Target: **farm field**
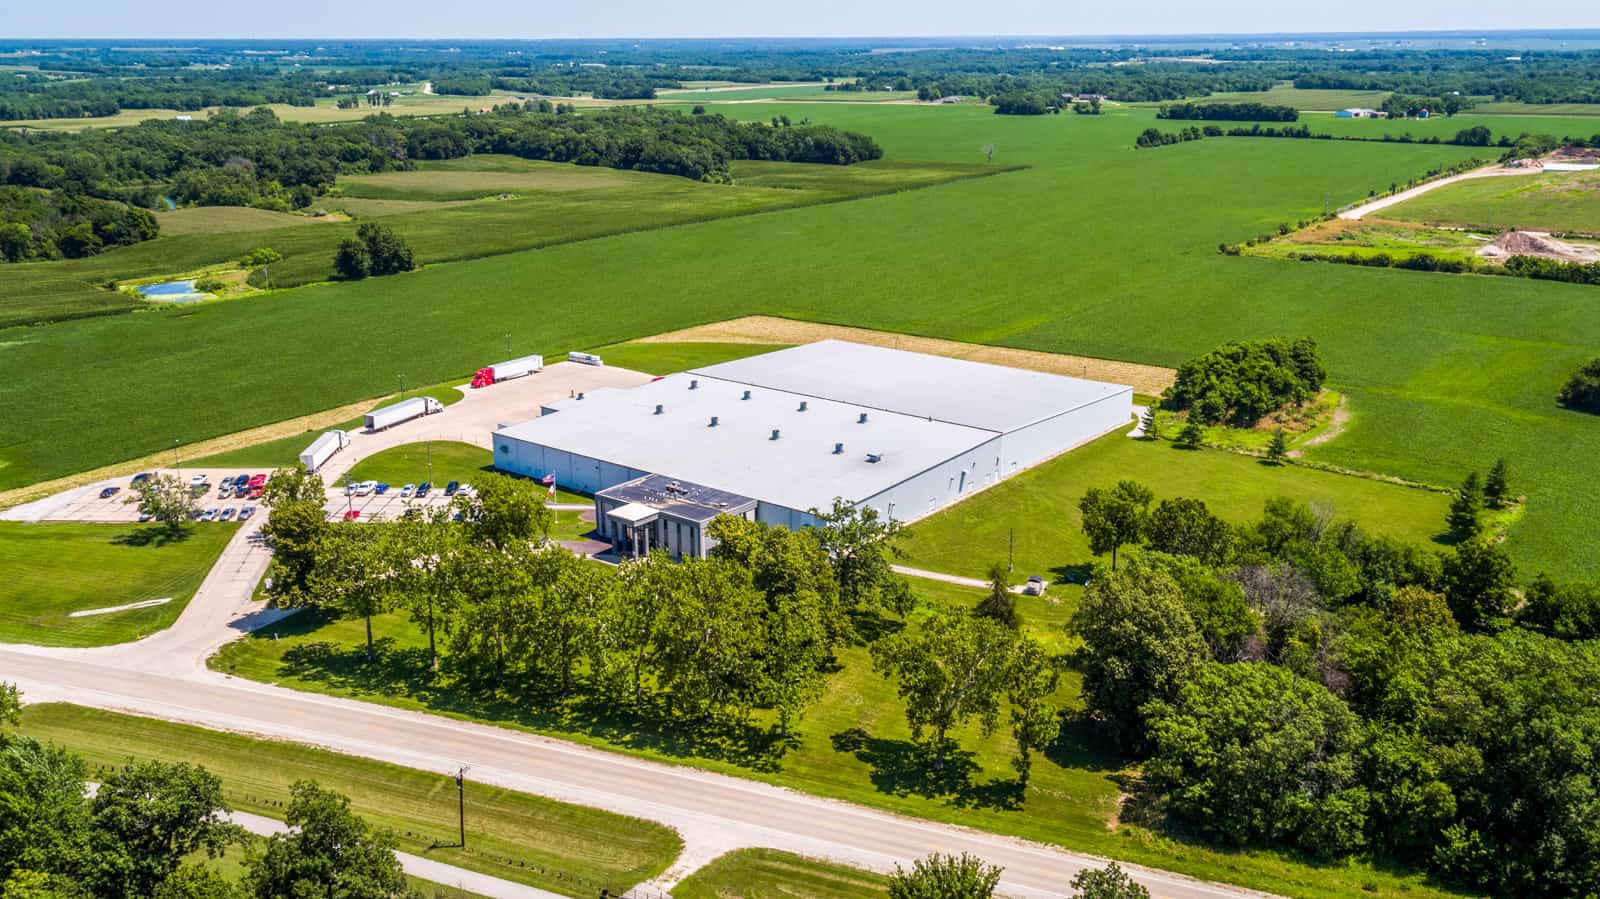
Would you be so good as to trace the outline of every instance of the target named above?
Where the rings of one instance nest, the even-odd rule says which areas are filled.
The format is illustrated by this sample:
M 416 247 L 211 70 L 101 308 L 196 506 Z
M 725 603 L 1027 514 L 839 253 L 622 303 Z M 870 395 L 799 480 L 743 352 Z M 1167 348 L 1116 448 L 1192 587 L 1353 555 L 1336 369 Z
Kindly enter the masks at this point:
M 1474 153 L 1452 146 L 1220 138 L 1142 152 L 1131 149 L 1135 135 L 1154 123 L 1153 110 L 1118 108 L 1103 116 L 1002 117 L 977 107 L 932 108 L 892 105 L 760 104 L 725 108 L 749 119 L 784 114 L 869 132 L 895 157 L 982 165 L 981 146 L 995 145 L 995 165 L 1027 164 L 1028 170 L 852 202 L 624 235 L 427 269 L 410 275 L 282 292 L 258 301 L 213 304 L 182 314 L 119 316 L 6 332 L 0 336 L 0 406 L 16 412 L 0 422 L 0 486 L 8 487 L 157 450 L 178 434 L 199 438 L 298 415 L 391 390 L 390 347 L 349 341 L 376 317 L 450 337 L 407 344 L 408 375 L 439 379 L 499 356 L 505 329 L 540 322 L 535 350 L 600 346 L 743 314 L 760 313 L 978 342 L 1172 366 L 1227 339 L 1308 335 L 1320 341 L 1335 387 L 1348 397 L 1354 420 L 1341 438 L 1310 450 L 1311 459 L 1448 485 L 1506 455 L 1529 505 L 1507 543 L 1527 577 L 1543 569 L 1564 577 L 1600 573 L 1600 558 L 1582 548 L 1584 530 L 1600 511 L 1600 489 L 1586 473 L 1600 446 L 1592 419 L 1554 405 L 1558 385 L 1600 342 L 1591 288 L 1563 284 L 1222 257 L 1216 245 L 1253 236 Z M 1342 123 L 1453 132 L 1481 121 L 1500 133 L 1590 127 L 1589 121 L 1462 116 L 1452 121 Z M 72 411 L 55 401 L 54 373 L 61 359 L 95 360 L 75 372 Z M 237 367 L 213 348 L 251 345 L 255 364 Z M 138 420 L 112 422 L 111 409 L 140 406 Z
M 156 213 L 161 235 L 171 237 L 195 234 L 208 234 L 220 232 L 271 230 L 269 229 L 326 224 L 328 219 L 245 207 L 190 207 Z
M 1600 171 L 1552 173 L 1513 177 L 1473 179 L 1450 184 L 1383 210 L 1384 217 L 1406 221 L 1435 223 L 1463 227 L 1502 230 L 1509 229 L 1600 233 Z
M 483 785 L 469 785 L 468 850 L 457 847 L 456 787 L 450 774 L 397 767 L 298 744 L 253 738 L 70 705 L 50 704 L 26 707 L 20 731 L 83 755 L 92 772 L 140 759 L 200 764 L 222 779 L 225 798 L 234 809 L 281 819 L 293 782 L 310 779 L 350 797 L 352 812 L 395 832 L 402 851 L 565 895 L 589 899 L 606 886 L 617 893 L 666 869 L 683 845 L 675 832 L 650 822 Z
M 728 853 L 691 874 L 674 888 L 674 899 L 827 899 L 856 899 L 860 897 L 887 898 L 887 879 L 881 875 L 775 850 L 749 849 Z
M 770 714 L 758 711 L 749 727 L 691 727 L 676 719 L 637 715 L 607 699 L 578 697 L 552 710 L 516 697 L 469 692 L 450 675 L 427 677 L 426 634 L 402 615 L 386 614 L 373 619 L 380 652 L 376 663 L 365 663 L 362 621 L 331 619 L 305 611 L 275 626 L 276 638 L 263 634 L 231 644 L 210 661 L 214 670 L 293 688 L 498 723 L 611 749 L 738 775 L 911 815 L 968 825 L 1307 899 L 1399 894 L 1422 897 L 1446 895 L 1420 877 L 1353 862 L 1330 868 L 1312 866 L 1277 853 L 1217 851 L 1157 834 L 1135 825 L 1111 825 L 1119 794 L 1120 762 L 1088 741 L 1086 728 L 1069 724 L 1055 748 L 1035 759 L 1030 787 L 1020 792 L 1010 762 L 1015 749 L 1005 728 L 986 738 L 972 725 L 952 734 L 960 748 L 948 754 L 944 774 L 935 774 L 911 735 L 892 685 L 872 671 L 866 648 L 853 645 L 838 654 L 841 667 L 791 734 L 791 747 L 778 759 L 763 747 L 770 745 Z M 1063 587 L 1045 598 L 1020 603 L 1025 628 L 1055 654 L 1071 650 L 1072 641 L 1062 628 L 1078 603 L 1079 589 Z M 977 591 L 914 578 L 912 586 L 924 610 L 935 604 L 970 609 L 981 596 Z M 1078 674 L 1065 671 L 1057 699 L 1069 708 L 1078 708 Z
M 98 646 L 134 640 L 170 626 L 184 608 L 238 526 L 229 522 L 192 525 L 181 538 L 167 543 L 162 527 L 154 525 L 0 522 L 0 608 L 0 641 L 57 646 Z M 69 617 L 70 612 L 105 608 L 169 597 L 171 601 L 162 605 L 76 618 Z
M 1236 524 L 1258 519 L 1267 500 L 1282 495 L 1328 510 L 1338 518 L 1354 520 L 1365 529 L 1424 544 L 1442 531 L 1450 498 L 1441 493 L 1296 466 L 1271 467 L 1252 457 L 1212 449 L 1182 450 L 1165 441 L 1132 440 L 1117 432 L 998 484 L 908 527 L 904 565 L 981 578 L 991 563 L 1007 561 L 1009 541 L 1015 532 L 1015 576 L 1041 575 L 1053 580 L 1094 560 L 1082 530 L 1078 502 L 1088 488 L 1111 486 L 1123 478 L 1139 482 L 1155 491 L 1157 501 L 1180 496 L 1201 499 L 1216 514 Z
M 1304 111 L 1335 111 L 1347 108 L 1378 108 L 1389 96 L 1389 91 L 1362 90 L 1298 89 L 1288 82 L 1282 82 L 1263 92 L 1219 92 L 1192 100 L 1197 103 L 1228 103 L 1255 102 L 1270 105 L 1285 106 Z
M 31 130 L 75 131 L 91 128 L 115 128 L 132 126 L 147 120 L 172 118 L 179 115 L 189 115 L 198 120 L 218 112 L 218 106 L 199 110 L 183 111 L 172 109 L 125 109 L 111 116 L 17 120 L 0 120 L 0 128 L 27 128 Z M 513 99 L 511 94 L 497 91 L 490 95 L 478 97 L 412 94 L 401 98 L 381 112 L 398 116 L 458 114 L 464 108 L 480 108 Z M 310 107 L 285 104 L 265 104 L 280 120 L 321 124 L 354 121 L 373 115 L 380 110 L 364 106 L 344 111 L 336 106 L 336 98 L 329 97 Z M 235 110 L 242 114 L 248 112 L 249 107 Z
M 340 190 L 356 196 L 318 201 L 325 208 L 382 220 L 408 241 L 422 264 L 486 256 L 603 236 L 928 186 L 997 171 L 970 161 L 964 164 L 883 160 L 848 167 L 759 162 L 732 167 L 736 180 L 748 174 L 756 184 L 714 185 L 676 177 L 491 156 L 476 156 L 458 160 L 422 163 L 417 170 L 342 180 Z M 332 256 L 339 241 L 355 233 L 357 222 L 330 222 L 311 227 L 312 219 L 241 209 L 182 210 L 198 223 L 178 233 L 81 259 L 9 264 L 0 285 L 0 326 L 123 311 L 146 305 L 103 288 L 104 282 L 181 272 L 232 262 L 257 247 L 272 247 L 285 258 L 271 267 L 273 287 L 292 287 L 333 277 Z M 244 223 L 287 222 L 279 227 L 245 229 Z

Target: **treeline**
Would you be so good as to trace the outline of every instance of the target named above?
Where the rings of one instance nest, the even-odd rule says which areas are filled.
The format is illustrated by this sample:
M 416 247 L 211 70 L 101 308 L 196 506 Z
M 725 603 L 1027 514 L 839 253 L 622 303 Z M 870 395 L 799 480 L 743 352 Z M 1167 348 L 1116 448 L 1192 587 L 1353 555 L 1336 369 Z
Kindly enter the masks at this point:
M 1500 265 L 1473 258 L 1454 258 L 1423 252 L 1396 255 L 1382 252 L 1367 254 L 1318 252 L 1313 250 L 1289 251 L 1284 258 L 1307 262 L 1329 262 L 1368 267 L 1458 274 L 1467 273 L 1528 278 L 1586 285 L 1600 285 L 1600 263 L 1571 263 L 1547 258 L 1519 255 L 1512 256 Z M 1238 247 L 1224 245 L 1222 252 L 1226 255 L 1239 255 Z
M 6 186 L 0 188 L 0 261 L 15 262 L 91 256 L 106 248 L 140 242 L 158 236 L 158 223 L 150 211 L 60 190 L 52 191 Z
M 298 106 L 313 106 L 319 96 L 326 96 L 326 88 L 308 76 L 286 76 L 271 72 L 215 72 L 151 75 L 108 78 L 67 78 L 34 73 L 0 80 L 0 119 L 40 119 L 112 116 L 125 109 L 173 109 L 191 111 L 212 107 L 250 107 L 276 103 Z
M 1209 137 L 1255 137 L 1460 146 L 1504 148 L 1503 161 L 1541 155 L 1562 146 L 1600 146 L 1600 133 L 1591 138 L 1571 137 L 1556 138 L 1552 136 L 1523 133 L 1516 138 L 1505 135 L 1493 141 L 1491 129 L 1481 125 L 1461 130 L 1448 139 L 1435 135 L 1416 137 L 1408 132 L 1396 135 L 1388 132 L 1375 136 L 1312 131 L 1308 125 L 1263 126 L 1259 123 L 1249 126 L 1237 126 L 1225 129 L 1217 125 L 1191 126 L 1176 132 L 1164 132 L 1154 127 L 1146 129 L 1136 138 L 1136 148 L 1161 146 Z
M 1097 568 L 1069 627 L 1084 643 L 1077 656 L 1088 714 L 1129 758 L 1143 763 L 1139 803 L 1161 811 L 1172 825 L 1227 846 L 1280 846 L 1318 858 L 1371 857 L 1414 865 L 1475 893 L 1548 897 L 1591 895 L 1600 889 L 1600 863 L 1590 811 L 1600 798 L 1600 642 L 1600 583 L 1560 584 L 1541 577 L 1520 604 L 1516 569 L 1500 547 L 1468 526 L 1453 550 L 1436 551 L 1371 534 L 1290 500 L 1272 500 L 1252 525 L 1231 526 L 1194 498 L 1155 499 L 1148 489 L 1126 482 L 1084 496 L 1084 526 L 1097 552 L 1137 545 L 1121 565 Z M 1477 504 L 1514 502 L 1501 464 L 1488 500 L 1474 475 L 1459 493 L 1450 518 L 1476 520 Z
M 1296 108 L 1247 102 L 1243 103 L 1187 103 L 1163 104 L 1158 111 L 1157 118 L 1176 120 L 1210 120 L 1288 122 L 1298 121 L 1299 114 Z

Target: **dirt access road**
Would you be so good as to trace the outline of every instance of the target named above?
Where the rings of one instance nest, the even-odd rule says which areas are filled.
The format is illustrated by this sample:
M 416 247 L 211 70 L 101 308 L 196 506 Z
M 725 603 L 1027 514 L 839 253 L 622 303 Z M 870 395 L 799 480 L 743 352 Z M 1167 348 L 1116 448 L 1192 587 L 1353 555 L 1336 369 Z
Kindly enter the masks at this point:
M 1448 185 L 1462 181 L 1490 177 L 1501 177 L 1540 174 L 1540 169 L 1509 168 L 1496 164 L 1462 173 L 1434 180 L 1386 197 L 1378 198 L 1339 213 L 1337 217 L 1347 220 L 1359 220 L 1371 214 Z

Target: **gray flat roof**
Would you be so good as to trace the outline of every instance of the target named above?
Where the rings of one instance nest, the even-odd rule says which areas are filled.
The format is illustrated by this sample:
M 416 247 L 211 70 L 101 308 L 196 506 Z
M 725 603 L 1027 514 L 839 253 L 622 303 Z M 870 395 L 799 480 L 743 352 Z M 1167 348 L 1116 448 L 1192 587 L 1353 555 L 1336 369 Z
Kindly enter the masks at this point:
M 868 498 L 997 436 L 990 431 L 917 416 L 910 416 L 683 372 L 633 389 L 590 392 L 583 401 L 568 401 L 561 411 L 506 428 L 496 434 L 690 482 L 718 485 L 722 489 L 801 511 L 827 508 L 836 496 L 854 502 Z M 882 454 L 879 462 L 868 462 L 868 454 Z M 834 453 L 836 442 L 845 444 L 843 453 Z M 864 410 L 869 415 L 866 424 L 857 420 Z M 718 426 L 710 426 L 710 417 L 718 416 Z
M 1127 386 L 836 340 L 827 340 L 696 369 L 695 374 L 844 403 L 1004 433 L 1131 389 Z
M 625 507 L 646 507 L 679 519 L 704 523 L 710 521 L 720 514 L 737 514 L 755 505 L 757 500 L 722 490 L 657 474 L 648 475 L 598 491 L 597 497 L 626 503 Z M 621 510 L 612 510 L 608 515 L 615 515 Z

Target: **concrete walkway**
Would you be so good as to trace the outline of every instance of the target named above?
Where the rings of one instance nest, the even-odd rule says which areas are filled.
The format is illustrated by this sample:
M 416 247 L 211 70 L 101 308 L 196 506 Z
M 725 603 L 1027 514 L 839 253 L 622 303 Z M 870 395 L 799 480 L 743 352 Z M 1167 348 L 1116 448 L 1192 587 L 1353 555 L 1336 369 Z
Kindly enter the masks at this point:
M 449 865 L 409 853 L 395 852 L 405 874 L 435 883 L 456 888 L 491 899 L 567 899 L 561 895 L 534 887 Z M 233 823 L 258 836 L 270 836 L 288 831 L 287 825 L 278 820 L 244 812 L 233 812 L 230 817 Z
M 968 577 L 914 568 L 901 565 L 891 565 L 891 569 L 896 573 L 905 576 L 938 581 L 949 584 L 978 589 L 989 590 L 990 582 L 984 579 Z M 1014 594 L 1021 594 L 1023 590 L 1023 585 L 1011 585 L 1010 592 Z

